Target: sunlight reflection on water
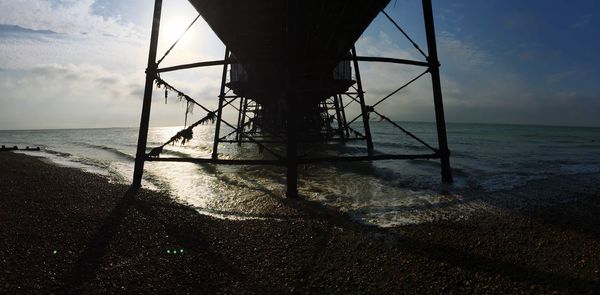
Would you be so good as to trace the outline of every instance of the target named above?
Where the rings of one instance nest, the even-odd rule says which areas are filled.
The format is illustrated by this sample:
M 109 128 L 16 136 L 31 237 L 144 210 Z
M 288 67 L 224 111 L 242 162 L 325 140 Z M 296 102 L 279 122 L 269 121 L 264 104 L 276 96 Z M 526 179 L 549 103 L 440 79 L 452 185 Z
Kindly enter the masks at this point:
M 281 210 L 285 187 L 285 171 L 284 167 L 260 166 L 231 166 L 204 164 L 149 162 L 146 166 L 147 175 L 156 177 L 152 182 L 158 187 L 173 194 L 179 201 L 188 204 L 203 213 L 223 218 L 248 218 L 283 217 L 287 213 Z M 412 190 L 384 179 L 366 176 L 378 169 L 370 163 L 351 163 L 342 165 L 304 165 L 300 167 L 299 191 L 302 196 L 340 209 L 366 222 L 381 225 L 391 225 L 411 223 L 423 221 L 423 209 L 433 207 L 462 197 L 450 195 L 441 196 L 433 191 Z M 165 146 L 164 157 L 183 156 L 209 158 L 212 147 L 212 126 L 197 129 L 191 142 L 183 146 L 178 144 Z M 220 144 L 220 156 L 226 155 L 230 158 L 261 158 L 270 157 L 266 153 L 260 154 L 255 146 L 231 144 Z M 154 128 L 150 134 L 149 141 L 156 144 L 167 141 L 179 128 Z M 439 181 L 432 176 L 433 183 Z
M 453 154 L 451 159 L 455 181 L 452 186 L 440 185 L 439 164 L 435 161 L 388 161 L 344 163 L 300 166 L 299 191 L 304 198 L 335 207 L 364 222 L 385 226 L 389 225 L 424 222 L 479 210 L 488 210 L 501 204 L 475 197 L 469 192 L 476 191 L 486 193 L 508 190 L 538 179 L 583 173 L 598 173 L 600 169 L 600 151 L 597 142 L 591 141 L 600 129 L 586 128 L 461 124 L 449 124 L 449 137 Z M 286 218 L 291 216 L 284 198 L 285 184 L 285 171 L 284 167 L 258 166 L 236 166 L 182 163 L 146 162 L 143 187 L 168 192 L 179 201 L 194 207 L 200 212 L 223 218 Z M 34 152 L 60 164 L 110 176 L 114 182 L 131 183 L 137 139 L 137 128 L 109 128 L 105 129 L 36 130 L 0 131 L 0 141 L 9 146 L 40 146 L 43 152 Z M 167 145 L 161 157 L 196 157 L 209 158 L 212 148 L 214 125 L 200 125 L 194 131 L 194 138 L 187 144 Z M 373 123 L 372 128 L 378 152 L 411 153 L 422 152 L 411 142 L 399 137 L 384 125 Z M 220 144 L 219 149 L 220 158 L 269 158 L 268 152 L 260 153 L 255 145 Z M 164 143 L 179 131 L 182 127 L 160 127 L 149 129 L 148 150 Z M 344 145 L 320 145 L 312 147 L 319 152 L 334 150 L 344 153 L 365 154 L 364 143 L 350 142 Z M 435 125 L 427 123 L 402 123 L 430 143 L 435 140 Z M 224 127 L 222 135 L 231 131 Z

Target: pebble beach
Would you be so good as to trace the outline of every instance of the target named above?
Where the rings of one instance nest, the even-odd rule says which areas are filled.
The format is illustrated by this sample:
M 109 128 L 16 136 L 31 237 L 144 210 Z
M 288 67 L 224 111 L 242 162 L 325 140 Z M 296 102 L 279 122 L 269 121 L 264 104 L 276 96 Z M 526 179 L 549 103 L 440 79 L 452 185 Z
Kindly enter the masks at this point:
M 105 177 L 55 165 L 36 157 L 8 152 L 0 152 L 0 294 L 56 293 L 60 294 L 117 293 L 166 293 L 177 294 L 200 293 L 300 293 L 379 294 L 430 293 L 591 294 L 600 291 L 600 217 L 600 174 L 582 174 L 542 180 L 486 197 L 495 204 L 507 203 L 493 210 L 453 216 L 429 222 L 385 228 L 363 224 L 328 206 L 301 198 L 297 200 L 281 198 L 278 217 L 249 220 L 224 220 L 200 214 L 191 208 L 174 202 L 168 194 L 145 190 L 131 193 L 125 185 L 109 182 Z

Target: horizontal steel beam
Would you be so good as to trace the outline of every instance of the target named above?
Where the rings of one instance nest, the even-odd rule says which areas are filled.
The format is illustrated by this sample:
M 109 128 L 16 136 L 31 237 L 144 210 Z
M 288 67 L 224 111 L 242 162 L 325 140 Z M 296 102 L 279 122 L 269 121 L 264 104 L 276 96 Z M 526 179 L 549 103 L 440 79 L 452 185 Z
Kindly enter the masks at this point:
M 356 56 L 356 60 L 358 61 L 373 62 L 383 62 L 401 64 L 413 65 L 418 66 L 428 67 L 431 65 L 427 62 L 411 60 L 382 57 L 376 57 L 360 56 Z M 342 60 L 355 60 L 351 57 L 346 57 Z
M 236 64 L 244 61 L 232 59 L 230 60 L 221 60 L 209 61 L 186 64 L 179 65 L 168 67 L 160 68 L 156 70 L 159 73 L 188 69 L 202 67 L 216 66 L 228 64 Z M 421 61 L 382 57 L 356 56 L 356 58 L 350 57 L 344 57 L 339 60 L 346 60 L 353 61 L 353 60 L 369 62 L 382 62 L 411 65 L 429 67 L 430 65 L 429 63 Z M 266 59 L 262 62 L 272 62 L 275 60 L 268 60 Z M 317 59 L 310 59 L 310 61 L 314 61 Z M 324 62 L 328 59 L 323 59 Z
M 366 140 L 363 138 L 342 138 L 344 139 L 336 138 L 332 138 L 326 140 L 320 143 L 326 144 L 327 142 L 340 141 L 351 141 Z M 234 140 L 229 140 L 222 138 L 218 141 L 224 143 L 253 143 L 252 141 L 246 140 L 240 140 L 242 141 Z M 263 140 L 257 139 L 256 141 L 260 142 L 261 143 L 280 143 L 282 144 L 287 142 L 283 140 Z M 315 143 L 315 141 L 312 141 L 300 140 L 297 142 L 302 143 Z
M 216 66 L 235 63 L 235 62 L 231 61 L 221 60 L 218 60 L 214 61 L 210 61 L 193 63 L 180 65 L 172 66 L 170 67 L 160 68 L 156 70 L 159 73 L 174 71 L 179 70 L 195 68 L 202 67 Z
M 348 162 L 365 161 L 388 160 L 402 160 L 425 159 L 436 159 L 441 157 L 437 154 L 415 154 L 411 155 L 383 155 L 361 156 L 356 156 L 320 157 L 314 158 L 298 159 L 298 164 L 303 164 L 325 162 Z
M 384 155 L 362 156 L 350 156 L 306 158 L 297 158 L 297 164 L 304 164 L 326 162 L 350 162 L 365 161 L 388 160 L 402 160 L 425 159 L 435 159 L 440 158 L 439 154 L 415 154 L 411 155 Z M 212 164 L 235 165 L 286 165 L 286 159 L 278 160 L 261 160 L 239 159 L 222 159 L 200 158 L 153 158 L 147 157 L 145 161 L 158 162 L 186 162 L 200 164 Z
M 203 163 L 212 164 L 237 165 L 285 165 L 285 161 L 279 160 L 261 160 L 225 159 L 199 158 L 170 158 L 146 158 L 146 161 L 161 162 L 186 162 L 200 164 L 205 164 Z

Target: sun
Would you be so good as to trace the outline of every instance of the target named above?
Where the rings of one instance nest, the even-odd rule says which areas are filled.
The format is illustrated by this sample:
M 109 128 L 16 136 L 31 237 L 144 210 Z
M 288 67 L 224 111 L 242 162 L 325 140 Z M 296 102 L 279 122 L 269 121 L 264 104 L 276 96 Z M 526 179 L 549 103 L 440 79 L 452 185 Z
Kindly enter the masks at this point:
M 160 32 L 161 39 L 172 42 L 178 39 L 185 31 L 189 24 L 186 21 L 179 17 L 172 17 L 165 20 L 161 23 Z M 186 34 L 186 38 L 187 36 L 189 34 Z

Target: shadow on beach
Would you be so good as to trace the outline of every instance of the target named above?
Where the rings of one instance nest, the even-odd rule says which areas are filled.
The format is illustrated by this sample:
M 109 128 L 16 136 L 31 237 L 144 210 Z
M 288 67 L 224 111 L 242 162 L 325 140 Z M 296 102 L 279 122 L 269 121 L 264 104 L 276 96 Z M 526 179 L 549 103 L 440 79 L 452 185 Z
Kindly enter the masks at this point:
M 381 228 L 358 223 L 347 214 L 315 201 L 279 198 L 280 204 L 293 213 L 289 219 L 284 217 L 247 220 L 220 220 L 198 214 L 195 209 L 172 202 L 166 195 L 142 190 L 136 193 L 121 185 L 108 184 L 103 178 L 71 169 L 54 167 L 31 157 L 10 154 L 1 155 L 4 203 L 2 227 L 4 267 L 6 273 L 0 280 L 0 291 L 7 292 L 109 293 L 130 291 L 134 292 L 213 293 L 316 292 L 339 293 L 488 292 L 532 292 L 586 293 L 600 288 L 598 271 L 600 264 L 597 220 L 589 218 L 598 211 L 597 191 L 576 192 L 582 197 L 568 204 L 477 215 L 461 220 L 448 220 L 391 228 Z M 62 247 L 57 254 L 52 254 L 58 241 Z M 563 207 L 562 215 L 549 218 Z

